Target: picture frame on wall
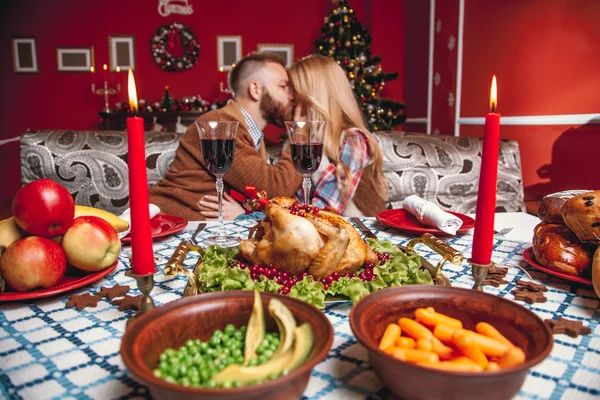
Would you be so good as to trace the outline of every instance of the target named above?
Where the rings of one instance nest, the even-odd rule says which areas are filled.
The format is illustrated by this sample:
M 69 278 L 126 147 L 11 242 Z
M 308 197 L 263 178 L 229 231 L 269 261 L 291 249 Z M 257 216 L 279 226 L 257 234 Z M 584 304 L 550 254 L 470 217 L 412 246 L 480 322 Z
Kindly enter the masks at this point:
M 134 36 L 113 36 L 109 36 L 109 65 L 110 71 L 116 71 L 117 66 L 122 70 L 126 70 L 130 69 L 135 72 L 135 45 Z
M 294 44 L 263 44 L 259 43 L 257 46 L 257 52 L 271 52 L 275 53 L 281 57 L 285 62 L 286 68 L 290 68 L 294 61 Z
M 242 58 L 242 36 L 217 36 L 217 66 L 218 68 L 222 67 L 224 71 L 230 71 L 235 63 Z
M 37 52 L 36 37 L 11 37 L 11 49 L 13 65 L 13 73 L 39 73 Z
M 89 72 L 91 67 L 94 65 L 94 57 L 93 56 L 94 52 L 93 47 L 84 47 L 82 48 L 57 48 L 57 70 L 60 72 Z

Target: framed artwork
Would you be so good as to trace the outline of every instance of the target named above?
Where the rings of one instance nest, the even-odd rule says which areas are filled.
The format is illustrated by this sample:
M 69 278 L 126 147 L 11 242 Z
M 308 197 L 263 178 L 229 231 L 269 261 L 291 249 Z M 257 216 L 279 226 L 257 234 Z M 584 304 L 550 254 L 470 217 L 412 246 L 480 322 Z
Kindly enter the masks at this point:
M 87 47 L 83 48 L 57 48 L 57 68 L 59 72 L 89 72 L 91 67 L 93 66 L 93 47 Z
M 260 44 L 260 42 L 257 46 L 257 50 L 260 52 L 271 52 L 275 53 L 281 57 L 285 62 L 286 68 L 290 68 L 294 60 L 294 44 Z
M 13 37 L 11 40 L 11 47 L 13 66 L 13 73 L 39 73 L 36 42 L 36 37 Z
M 229 71 L 236 62 L 242 58 L 242 36 L 217 36 L 217 66 L 218 68 L 222 67 L 224 71 Z
M 126 70 L 131 69 L 135 72 L 135 57 L 134 36 L 109 36 L 109 65 L 110 71 L 115 71 L 117 66 L 119 66 L 121 70 Z

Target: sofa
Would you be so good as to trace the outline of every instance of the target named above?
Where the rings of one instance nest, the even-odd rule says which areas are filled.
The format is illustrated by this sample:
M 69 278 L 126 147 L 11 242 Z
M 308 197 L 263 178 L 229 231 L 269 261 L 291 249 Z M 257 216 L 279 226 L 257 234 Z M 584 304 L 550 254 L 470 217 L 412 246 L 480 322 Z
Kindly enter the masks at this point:
M 23 185 L 40 178 L 49 178 L 63 184 L 74 197 L 76 204 L 93 206 L 119 214 L 129 207 L 127 152 L 127 134 L 123 131 L 38 130 L 24 132 L 21 137 L 21 181 Z M 475 213 L 481 158 L 482 138 L 429 135 L 396 131 L 376 133 L 384 155 L 384 172 L 390 187 L 389 209 L 401 207 L 402 200 L 412 194 L 416 194 L 439 205 L 442 209 L 464 213 Z M 525 211 L 519 149 L 517 141 L 502 140 L 500 146 L 497 191 L 497 211 Z M 145 132 L 148 183 L 150 187 L 162 178 L 173 160 L 181 134 L 173 132 Z M 280 145 L 268 145 L 269 162 L 274 162 L 279 157 Z

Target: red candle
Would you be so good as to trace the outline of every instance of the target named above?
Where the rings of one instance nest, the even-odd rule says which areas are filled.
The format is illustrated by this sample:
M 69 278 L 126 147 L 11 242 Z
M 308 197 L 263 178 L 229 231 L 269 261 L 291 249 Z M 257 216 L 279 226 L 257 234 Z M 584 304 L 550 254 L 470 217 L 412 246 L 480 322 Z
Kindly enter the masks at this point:
M 219 67 L 219 79 L 220 87 L 223 88 L 224 88 L 225 84 L 224 73 L 224 69 L 221 65 L 221 67 Z
M 103 66 L 103 72 L 104 70 L 103 74 L 104 82 L 107 82 L 108 78 L 107 80 L 107 66 L 105 63 Z
M 118 65 L 116 68 L 116 79 L 118 85 L 120 82 L 120 68 Z
M 131 233 L 132 266 L 135 274 L 140 275 L 152 274 L 156 272 L 155 268 L 152 244 L 147 177 L 145 153 L 144 128 L 143 118 L 135 117 L 127 117 L 128 145 L 129 189 L 130 189 Z M 133 74 L 130 68 L 128 78 L 128 87 L 130 107 L 134 115 L 137 110 L 137 94 Z
M 490 104 L 491 112 L 486 114 L 481 162 L 480 178 L 478 192 L 474 235 L 471 261 L 476 264 L 485 265 L 490 264 L 493 244 L 494 225 L 496 201 L 497 171 L 498 167 L 499 141 L 500 114 L 495 112 L 497 101 L 497 96 L 496 77 L 493 76 L 491 89 Z

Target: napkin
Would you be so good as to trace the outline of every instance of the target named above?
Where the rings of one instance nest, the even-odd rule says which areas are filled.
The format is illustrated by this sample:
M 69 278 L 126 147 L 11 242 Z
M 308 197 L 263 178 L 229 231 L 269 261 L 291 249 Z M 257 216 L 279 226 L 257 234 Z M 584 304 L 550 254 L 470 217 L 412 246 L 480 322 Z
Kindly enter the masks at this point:
M 131 222 L 130 208 L 127 209 L 118 217 L 128 222 L 129 224 L 129 229 L 126 230 L 118 234 L 119 238 L 122 238 L 130 234 Z M 151 203 L 149 205 L 150 220 L 157 216 L 160 212 L 160 208 L 156 205 Z
M 461 219 L 441 209 L 435 204 L 429 201 L 422 199 L 414 194 L 404 199 L 403 204 L 404 209 L 415 216 L 421 223 L 435 227 L 450 235 L 455 235 L 457 231 L 462 225 L 463 223 Z

